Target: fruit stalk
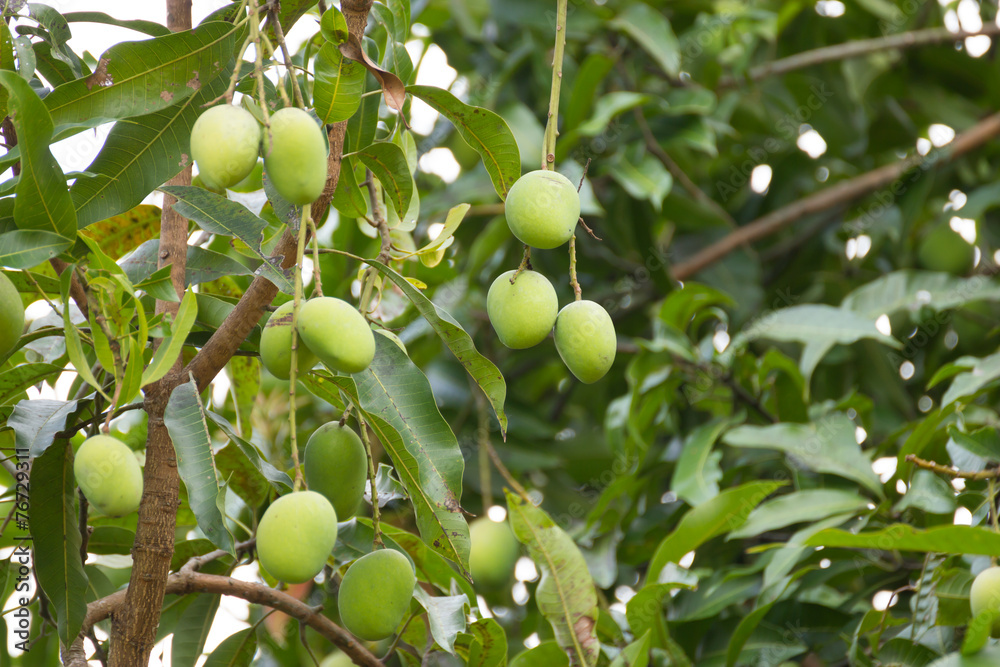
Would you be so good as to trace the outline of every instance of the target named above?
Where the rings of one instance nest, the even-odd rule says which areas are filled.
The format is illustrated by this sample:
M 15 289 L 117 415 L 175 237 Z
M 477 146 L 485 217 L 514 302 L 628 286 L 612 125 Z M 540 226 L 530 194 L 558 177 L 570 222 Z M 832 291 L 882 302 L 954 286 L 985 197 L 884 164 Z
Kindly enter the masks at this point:
M 276 5 L 271 5 L 269 12 L 269 22 L 274 28 L 275 36 L 282 53 L 284 65 L 291 80 L 296 107 L 305 108 L 305 103 L 303 99 L 302 92 L 299 87 L 297 78 L 281 25 L 277 14 Z
M 358 413 L 358 418 L 361 438 L 365 449 L 368 465 L 368 474 L 373 512 L 373 549 L 384 549 L 384 544 L 381 537 L 380 520 L 380 511 L 377 492 L 375 475 L 374 460 L 369 439 L 367 424 L 360 417 L 361 412 L 359 408 Z
M 302 486 L 304 479 L 298 455 L 297 446 L 296 400 L 295 392 L 297 380 L 298 348 L 300 340 L 297 329 L 300 306 L 303 297 L 302 268 L 306 238 L 310 217 L 310 206 L 303 206 L 299 224 L 296 257 L 296 262 L 294 268 L 294 286 L 293 305 L 291 325 L 291 347 L 289 377 L 290 381 L 289 390 L 289 401 L 290 445 L 295 474 L 293 485 L 293 491 L 298 491 Z
M 576 257 L 575 238 L 576 240 L 575 234 L 569 238 L 569 257 L 570 255 L 569 270 L 570 282 L 574 292 L 576 301 L 580 301 L 582 298 L 582 290 L 577 279 L 576 264 L 577 262 Z
M 260 35 L 257 0 L 249 0 L 250 8 L 250 41 L 254 44 L 255 52 L 255 58 L 254 77 L 257 83 L 257 96 L 262 115 L 265 135 L 264 139 L 265 157 L 270 150 L 271 145 L 270 116 L 266 100 L 263 69 L 263 56 Z M 237 68 L 241 64 L 237 62 Z
M 555 161 L 555 147 L 558 134 L 558 112 L 562 75 L 563 60 L 566 38 L 567 0 L 557 0 L 556 25 L 556 36 L 552 67 L 553 71 L 548 116 L 543 142 L 542 169 L 550 169 Z

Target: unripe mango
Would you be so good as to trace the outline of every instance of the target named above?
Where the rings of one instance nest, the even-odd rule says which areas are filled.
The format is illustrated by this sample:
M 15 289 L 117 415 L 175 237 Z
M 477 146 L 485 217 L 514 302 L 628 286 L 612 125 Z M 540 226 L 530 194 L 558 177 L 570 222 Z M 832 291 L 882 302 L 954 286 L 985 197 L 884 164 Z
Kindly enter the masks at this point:
M 506 522 L 495 522 L 485 516 L 472 521 L 469 525 L 471 546 L 470 557 L 470 570 L 475 583 L 490 588 L 500 588 L 507 584 L 511 577 L 520 554 L 520 544 Z
M 969 595 L 971 612 L 974 617 L 983 611 L 990 610 L 1000 612 L 1000 567 L 994 566 L 984 570 L 977 575 L 972 584 Z M 994 620 L 991 631 L 991 636 L 995 638 L 1000 637 L 1000 614 Z
M 338 605 L 343 625 L 354 635 L 364 640 L 377 641 L 392 635 L 408 611 L 416 580 L 414 569 L 409 560 L 399 552 L 391 549 L 382 549 L 363 556 L 353 563 L 344 575 L 338 594 Z
M 590 384 L 602 378 L 611 367 L 615 358 L 617 343 L 616 335 L 613 323 L 606 310 L 593 301 L 581 300 L 568 304 L 558 314 L 555 326 L 555 344 L 562 360 L 573 374 L 583 383 Z
M 127 515 L 137 510 L 141 502 L 143 487 L 142 471 L 134 454 L 126 445 L 116 438 L 105 435 L 97 435 L 86 439 L 77 452 L 74 462 L 74 475 L 78 485 L 93 508 L 105 515 L 115 517 Z
M 260 338 L 260 356 L 263 365 L 272 375 L 286 381 L 290 378 L 291 361 L 292 313 L 295 304 L 290 301 L 277 308 L 266 323 Z M 317 358 L 300 339 L 297 348 L 297 376 L 300 377 L 315 365 Z M 300 311 L 304 304 L 300 302 Z
M 266 131 L 263 140 L 264 169 L 271 183 L 280 195 L 293 205 L 300 206 L 312 203 L 322 192 L 326 182 L 327 166 L 327 151 L 322 129 L 310 114 L 296 107 L 285 107 L 270 116 L 270 137 Z
M 563 175 L 550 170 L 537 170 L 520 177 L 509 190 L 505 203 L 505 216 L 512 233 L 526 245 L 541 249 L 551 249 L 566 243 L 573 234 L 580 216 L 580 200 L 576 187 Z
M 22 334 L 24 327 L 24 307 L 17 289 L 9 279 L 4 274 L 0 273 L 0 359 L 6 356 L 13 348 Z
M 251 113 L 241 107 L 224 104 L 209 109 L 200 115 L 192 128 L 191 141 L 191 154 L 198 167 L 200 178 L 210 190 L 221 190 L 234 185 L 244 179 L 256 166 L 261 138 L 261 128 Z
M 348 373 L 357 373 L 366 369 L 373 359 L 375 352 L 374 335 L 364 317 L 352 305 L 333 297 L 317 297 L 309 300 L 301 306 L 297 324 L 300 338 L 313 353 L 326 365 L 333 370 Z
M 490 321 L 501 342 L 510 349 L 522 349 L 532 347 L 546 338 L 554 325 L 558 311 L 558 300 L 553 286 L 542 274 L 529 270 L 524 270 L 517 277 L 513 286 L 509 281 L 517 271 L 509 271 L 502 274 L 492 283 L 487 296 L 487 310 Z
M 300 583 L 311 580 L 322 570 L 335 545 L 338 529 L 336 512 L 328 500 L 321 494 L 313 491 L 300 491 L 280 497 L 267 508 L 257 528 L 256 546 L 260 564 L 274 577 L 287 583 Z
M 362 502 L 367 479 L 367 455 L 361 439 L 351 428 L 334 421 L 323 425 L 312 434 L 305 449 L 303 468 L 308 488 L 325 496 L 333 506 L 340 521 L 344 521 L 354 516 Z

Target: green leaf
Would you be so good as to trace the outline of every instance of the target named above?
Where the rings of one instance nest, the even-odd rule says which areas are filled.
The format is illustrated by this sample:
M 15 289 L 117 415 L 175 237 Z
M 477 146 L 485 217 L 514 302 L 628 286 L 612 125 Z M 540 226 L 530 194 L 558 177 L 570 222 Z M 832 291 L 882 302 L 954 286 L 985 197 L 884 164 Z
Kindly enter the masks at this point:
M 986 427 L 967 433 L 961 432 L 955 424 L 948 424 L 947 431 L 949 437 L 959 446 L 977 456 L 992 461 L 1000 461 L 1000 435 L 994 427 Z
M 820 304 L 807 304 L 780 309 L 772 312 L 765 317 L 755 320 L 745 329 L 738 334 L 738 339 L 743 342 L 761 338 L 777 341 L 786 341 L 806 343 L 828 342 L 832 344 L 850 344 L 863 339 L 872 339 L 895 348 L 901 347 L 900 343 L 891 337 L 880 332 L 876 327 L 874 318 L 863 317 L 851 311 Z
M 28 388 L 37 384 L 47 378 L 55 379 L 63 370 L 62 366 L 48 363 L 25 363 L 0 371 L 0 405 L 9 403 L 12 398 L 19 396 Z
M 678 497 L 692 506 L 696 506 L 711 499 L 719 494 L 719 481 L 723 477 L 719 462 L 723 456 L 721 451 L 713 451 L 713 446 L 721 434 L 729 425 L 725 422 L 719 421 L 698 427 L 692 431 L 686 440 L 672 477 L 670 488 Z
M 135 539 L 135 533 L 131 530 L 119 526 L 102 525 L 94 527 L 87 543 L 87 552 L 95 554 L 110 554 L 129 555 Z
M 611 662 L 610 667 L 647 667 L 649 660 L 650 630 L 647 630 L 637 639 L 624 647 L 619 655 Z
M 647 584 L 630 599 L 626 606 L 626 617 L 633 633 L 642 636 L 649 632 L 652 646 L 667 652 L 673 664 L 679 667 L 692 667 L 692 664 L 683 651 L 669 635 L 666 623 L 662 602 L 677 586 L 673 584 Z
M 338 48 L 333 43 L 325 43 L 317 53 L 314 61 L 315 79 L 313 90 L 315 111 L 325 125 L 349 119 L 359 109 L 364 89 L 366 71 L 361 64 L 343 57 Z
M 185 286 L 209 282 L 227 276 L 252 275 L 252 271 L 232 257 L 198 246 L 188 246 L 185 279 Z M 118 262 L 129 279 L 137 287 L 149 279 L 158 270 L 159 239 L 152 239 L 144 243 Z
M 103 12 L 88 11 L 65 13 L 63 16 L 68 23 L 83 22 L 105 24 L 130 29 L 155 37 L 161 37 L 171 34 L 171 30 L 160 24 L 152 21 L 138 20 L 122 20 L 116 19 Z
M 171 667 L 194 667 L 197 661 L 201 657 L 208 634 L 211 628 L 221 601 L 221 596 L 217 594 L 198 593 L 185 612 L 179 619 L 175 628 L 171 644 Z
M 77 223 L 77 217 L 66 189 L 66 178 L 49 149 L 53 130 L 53 122 L 42 101 L 28 83 L 13 72 L 0 69 L 0 84 L 9 91 L 12 118 L 19 142 L 21 173 L 17 186 L 13 212 L 17 228 L 24 230 L 47 231 L 68 239 L 75 239 Z
M 574 135 L 595 136 L 607 130 L 609 125 L 615 117 L 632 109 L 643 105 L 653 100 L 651 96 L 637 92 L 627 91 L 617 91 L 603 95 L 595 102 L 592 116 L 575 130 Z
M 507 664 L 508 643 L 503 629 L 493 618 L 484 618 L 470 624 L 465 633 L 460 633 L 455 643 L 455 649 L 458 655 L 464 660 L 467 667 L 502 667 Z
M 837 529 L 826 529 L 805 541 L 806 546 L 814 546 L 891 550 L 995 556 L 1000 556 L 1000 535 L 986 528 L 957 525 L 937 526 L 924 530 L 905 524 L 893 524 L 879 531 L 856 534 Z
M 470 546 L 468 528 L 460 507 L 464 461 L 457 439 L 440 413 L 427 378 L 391 340 L 376 335 L 376 356 L 368 368 L 350 378 L 333 377 L 364 413 L 389 454 L 413 504 L 421 537 L 435 550 L 458 564 L 463 572 L 467 571 Z
M 659 160 L 648 154 L 636 161 L 625 155 L 616 162 L 611 173 L 612 177 L 621 185 L 624 190 L 637 199 L 649 201 L 658 212 L 662 210 L 663 201 L 671 191 L 673 183 L 673 178 Z
M 945 407 L 962 398 L 971 398 L 989 384 L 1000 378 L 1000 352 L 982 358 L 966 357 L 958 360 L 958 362 L 969 361 L 971 365 L 967 371 L 956 375 L 941 400 L 941 408 Z
M 506 438 L 507 417 L 504 411 L 504 404 L 506 396 L 506 386 L 502 374 L 492 362 L 477 351 L 471 337 L 452 316 L 432 302 L 418 290 L 405 278 L 385 265 L 373 260 L 366 260 L 367 264 L 374 267 L 395 284 L 402 291 L 480 387 L 493 408 L 499 423 L 502 437 Z
M 256 652 L 257 642 L 254 626 L 232 634 L 224 640 L 218 646 L 208 657 L 203 667 L 249 667 Z
M 145 386 L 163 378 L 179 358 L 188 335 L 193 327 L 197 317 L 197 307 L 196 294 L 192 291 L 187 291 L 182 299 L 177 313 L 172 324 L 169 337 L 162 340 L 149 364 L 143 372 L 141 386 Z
M 381 527 L 384 536 L 388 536 L 404 551 L 409 555 L 415 566 L 419 580 L 430 582 L 442 592 L 449 593 L 456 587 L 471 600 L 477 599 L 474 589 L 464 577 L 459 576 L 449 562 L 416 535 L 386 523 L 382 523 Z M 357 521 L 371 531 L 371 519 L 361 518 Z M 372 544 L 373 530 L 371 535 L 366 535 L 368 545 Z
M 77 411 L 78 401 L 62 401 L 46 399 L 19 400 L 8 419 L 6 425 L 15 431 L 16 445 L 19 449 L 27 449 L 31 457 L 38 457 L 52 444 L 55 435 L 67 427 L 69 418 Z
M 980 278 L 961 278 L 945 273 L 910 270 L 900 270 L 877 278 L 860 286 L 845 297 L 839 307 L 856 313 L 865 318 L 873 320 L 884 314 L 890 315 L 900 311 L 916 312 L 924 307 L 939 311 L 957 307 L 972 301 L 983 300 L 1000 300 L 1000 284 Z
M 56 87 L 44 101 L 55 125 L 74 124 L 79 128 L 94 127 L 107 121 L 154 113 L 189 97 L 221 73 L 232 59 L 237 29 L 232 24 L 215 20 L 190 30 L 139 41 L 118 43 L 104 53 L 94 74 Z
M 459 633 L 464 632 L 467 624 L 466 617 L 466 610 L 470 603 L 465 594 L 437 597 L 429 595 L 423 588 L 417 586 L 414 591 L 414 596 L 421 606 L 426 610 L 431 634 L 438 646 L 448 653 L 455 655 L 455 642 Z
M 967 656 L 972 655 L 981 651 L 986 646 L 990 639 L 992 630 L 995 620 L 1000 614 L 998 610 L 987 609 L 976 615 L 969 623 L 962 645 L 961 651 L 962 655 Z
M 598 613 L 595 587 L 582 554 L 572 538 L 541 509 L 530 504 L 505 489 L 511 527 L 518 540 L 527 546 L 530 556 L 539 568 L 541 576 L 535 592 L 535 597 L 539 610 L 551 624 L 558 644 L 571 657 L 572 664 L 595 665 L 600 652 L 600 644 L 595 633 Z
M 32 462 L 28 517 L 32 537 L 31 552 L 45 557 L 32 559 L 38 583 L 48 598 L 57 620 L 59 639 L 67 647 L 79 634 L 87 611 L 86 596 L 88 581 L 80 555 L 81 538 L 75 506 L 75 485 L 72 450 L 67 440 L 58 445 L 50 447 Z M 18 555 L 21 549 L 28 550 L 23 542 L 13 554 Z
M 845 414 L 835 413 L 817 422 L 806 424 L 782 423 L 765 426 L 744 425 L 728 432 L 722 437 L 725 443 L 734 447 L 747 447 L 776 450 L 784 452 L 792 464 L 821 473 L 831 473 L 857 482 L 880 498 L 885 497 L 879 477 L 872 471 L 870 460 L 861 450 L 855 436 L 856 426 Z
M 159 189 L 175 197 L 177 201 L 173 208 L 180 214 L 196 222 L 201 228 L 210 233 L 231 236 L 240 240 L 263 262 L 258 272 L 278 287 L 283 292 L 289 294 L 294 293 L 294 287 L 287 272 L 282 269 L 279 261 L 267 256 L 261 248 L 261 242 L 268 223 L 251 212 L 243 205 L 211 192 L 194 186 L 164 186 Z
M 746 520 L 753 509 L 775 490 L 783 486 L 785 482 L 751 482 L 724 491 L 714 498 L 688 511 L 681 519 L 675 529 L 660 542 L 651 560 L 647 573 L 647 583 L 658 583 L 661 570 L 669 563 L 678 563 L 683 556 L 714 537 L 739 528 Z
M 194 379 L 189 382 L 179 385 L 171 393 L 163 418 L 176 452 L 178 473 L 187 490 L 189 504 L 203 532 L 216 546 L 233 554 L 234 544 L 233 537 L 226 526 L 217 502 L 220 496 L 224 498 L 225 490 L 218 485 L 212 449 L 212 443 Z
M 177 174 L 190 163 L 190 135 L 194 123 L 203 110 L 202 106 L 220 95 L 227 88 L 233 60 L 230 56 L 224 62 L 228 63 L 221 74 L 211 79 L 201 79 L 202 86 L 196 93 L 156 112 L 119 121 L 111 130 L 101 150 L 85 171 L 95 176 L 77 178 L 70 191 L 80 227 L 115 216 L 130 210 L 141 203 L 145 196 Z
M 110 403 L 112 399 L 107 395 L 93 374 L 90 363 L 85 356 L 79 332 L 71 320 L 69 307 L 65 305 L 62 309 L 66 349 L 70 361 L 74 366 L 80 377 Z M 66 288 L 63 295 L 64 304 L 69 304 L 68 293 L 69 281 L 64 279 Z M 113 367 L 104 369 L 113 375 L 117 370 Z
M 630 5 L 611 22 L 611 26 L 626 33 L 640 45 L 654 60 L 664 72 L 672 77 L 679 77 L 681 64 L 679 43 L 665 14 L 641 2 Z
M 222 479 L 226 480 L 227 486 L 245 501 L 249 507 L 254 508 L 259 507 L 268 496 L 272 488 L 269 482 L 241 449 L 238 445 L 231 443 L 214 453 L 215 463 Z
M 18 269 L 26 269 L 31 268 L 56 256 L 73 245 L 73 240 L 53 232 L 40 230 L 15 230 L 0 235 L 0 266 Z
M 994 646 L 986 648 L 979 652 L 972 655 L 965 656 L 958 653 L 952 653 L 929 664 L 928 667 L 995 667 L 995 665 L 1000 664 L 1000 647 Z
M 466 143 L 478 152 L 500 198 L 505 199 L 509 189 L 520 176 L 520 155 L 516 141 L 505 121 L 498 114 L 483 108 L 466 105 L 447 91 L 436 87 L 414 85 L 406 87 L 407 92 L 421 99 L 452 122 Z
M 292 479 L 284 472 L 280 471 L 267 461 L 254 444 L 240 437 L 230 423 L 223 417 L 213 412 L 206 412 L 213 421 L 241 451 L 244 455 L 271 485 L 279 496 L 291 491 L 293 484 Z
M 946 481 L 936 474 L 930 471 L 922 469 L 916 469 L 913 473 L 903 498 L 893 506 L 893 512 L 900 512 L 909 508 L 916 508 L 928 513 L 953 515 L 957 505 L 954 489 Z
M 395 144 L 384 142 L 375 142 L 355 153 L 354 157 L 360 160 L 372 173 L 379 181 L 398 214 L 402 215 L 406 213 L 413 195 L 413 183 L 405 155 L 400 147 Z
M 554 641 L 546 641 L 533 648 L 519 653 L 511 661 L 508 667 L 566 667 L 570 664 L 569 657 L 558 643 Z
M 775 530 L 794 524 L 817 521 L 833 515 L 864 509 L 870 501 L 854 492 L 831 489 L 809 489 L 781 496 L 766 502 L 753 510 L 742 527 L 730 533 L 728 539 L 736 539 L 755 536 L 768 531 Z

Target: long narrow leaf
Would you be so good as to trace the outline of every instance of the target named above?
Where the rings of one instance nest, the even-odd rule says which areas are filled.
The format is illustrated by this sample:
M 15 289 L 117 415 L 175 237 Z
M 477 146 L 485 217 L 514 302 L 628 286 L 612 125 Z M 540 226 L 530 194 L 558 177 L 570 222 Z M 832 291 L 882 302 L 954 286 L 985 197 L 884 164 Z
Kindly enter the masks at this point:
M 197 317 L 197 304 L 195 292 L 189 291 L 184 295 L 173 323 L 170 337 L 162 341 L 149 365 L 144 371 L 141 385 L 145 386 L 162 378 L 170 369 L 180 356 L 185 340 L 193 327 Z
M 541 578 L 535 592 L 537 604 L 541 612 L 552 625 L 556 640 L 570 657 L 570 664 L 581 666 L 595 665 L 600 652 L 600 644 L 596 634 L 598 611 L 596 590 L 582 553 L 569 535 L 552 521 L 548 514 L 505 489 L 511 527 L 518 540 L 527 546 L 529 553 L 541 572 Z

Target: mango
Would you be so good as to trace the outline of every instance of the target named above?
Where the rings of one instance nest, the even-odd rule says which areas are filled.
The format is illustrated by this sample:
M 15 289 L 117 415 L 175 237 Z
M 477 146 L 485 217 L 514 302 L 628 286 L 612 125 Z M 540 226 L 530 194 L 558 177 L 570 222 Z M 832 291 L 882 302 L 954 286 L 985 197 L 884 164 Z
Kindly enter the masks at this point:
M 917 258 L 921 266 L 927 270 L 951 273 L 955 275 L 966 275 L 973 268 L 975 256 L 975 249 L 959 234 L 950 228 L 949 223 L 945 222 L 937 225 L 925 236 L 918 247 Z
M 581 300 L 568 304 L 558 314 L 555 325 L 555 342 L 557 350 L 564 363 L 577 379 L 586 384 L 594 383 L 603 377 L 611 367 L 615 358 L 617 343 L 616 334 L 612 320 L 606 310 L 593 301 Z
M 294 303 L 290 301 L 277 308 L 266 323 L 260 338 L 260 356 L 263 366 L 273 375 L 283 380 L 290 380 L 292 331 L 291 326 Z M 300 339 L 297 348 L 297 377 L 300 377 L 316 364 L 317 358 Z M 300 301 L 300 311 L 305 303 Z
M 322 130 L 316 120 L 304 110 L 293 107 L 286 107 L 269 116 L 270 132 L 265 131 L 263 140 L 264 170 L 271 183 L 281 196 L 293 205 L 300 206 L 309 204 L 319 197 L 325 186 L 327 170 L 327 150 Z
M 345 301 L 332 297 L 317 297 L 309 300 L 301 306 L 297 326 L 301 340 L 330 369 L 346 373 L 357 373 L 365 370 L 374 358 L 375 348 L 374 334 L 360 312 Z
M 208 189 L 218 191 L 236 184 L 248 176 L 256 166 L 261 139 L 261 127 L 250 112 L 238 106 L 223 104 L 209 109 L 200 115 L 192 128 L 191 141 L 191 155 L 198 167 L 200 179 Z
M 505 203 L 505 217 L 512 232 L 523 244 L 540 249 L 555 248 L 567 242 L 573 234 L 580 216 L 580 199 L 575 185 L 563 175 L 550 170 L 537 170 L 521 176 L 509 190 Z
M 534 346 L 546 338 L 555 323 L 558 311 L 558 300 L 553 286 L 542 274 L 526 269 L 518 275 L 513 286 L 509 281 L 516 271 L 509 271 L 502 274 L 492 283 L 487 296 L 487 310 L 490 321 L 500 340 L 507 347 L 513 349 L 524 349 Z
M 74 475 L 77 483 L 92 507 L 102 514 L 113 517 L 124 516 L 137 510 L 141 502 L 143 487 L 142 471 L 132 450 L 117 438 L 105 435 L 96 435 L 85 440 L 76 453 L 74 464 Z
M 354 562 L 343 576 L 338 595 L 338 605 L 342 623 L 352 634 L 364 640 L 377 641 L 392 635 L 408 611 L 416 580 L 414 569 L 407 557 L 392 549 L 382 549 L 363 556 Z
M 0 272 L 0 359 L 6 357 L 16 344 L 23 332 L 24 326 L 24 307 L 17 289 L 6 275 Z
M 256 539 L 256 546 L 260 564 L 274 577 L 287 583 L 300 583 L 311 580 L 322 570 L 335 545 L 338 529 L 336 512 L 326 497 L 316 491 L 301 491 L 288 494 L 279 498 L 270 505 L 259 522 Z
M 485 516 L 472 521 L 469 525 L 471 545 L 470 558 L 470 568 L 473 579 L 477 586 L 481 585 L 488 589 L 502 588 L 509 582 L 520 554 L 520 545 L 506 521 L 497 523 Z
M 984 570 L 977 575 L 972 584 L 969 596 L 971 610 L 973 617 L 984 611 L 989 610 L 1000 612 L 1000 567 L 994 566 Z M 994 618 L 991 630 L 991 637 L 1000 638 L 1000 615 Z
M 361 439 L 351 428 L 334 421 L 321 426 L 310 437 L 305 448 L 303 468 L 306 482 L 310 490 L 318 492 L 327 498 L 334 508 L 340 521 L 344 521 L 354 516 L 362 502 L 367 480 L 367 456 Z

